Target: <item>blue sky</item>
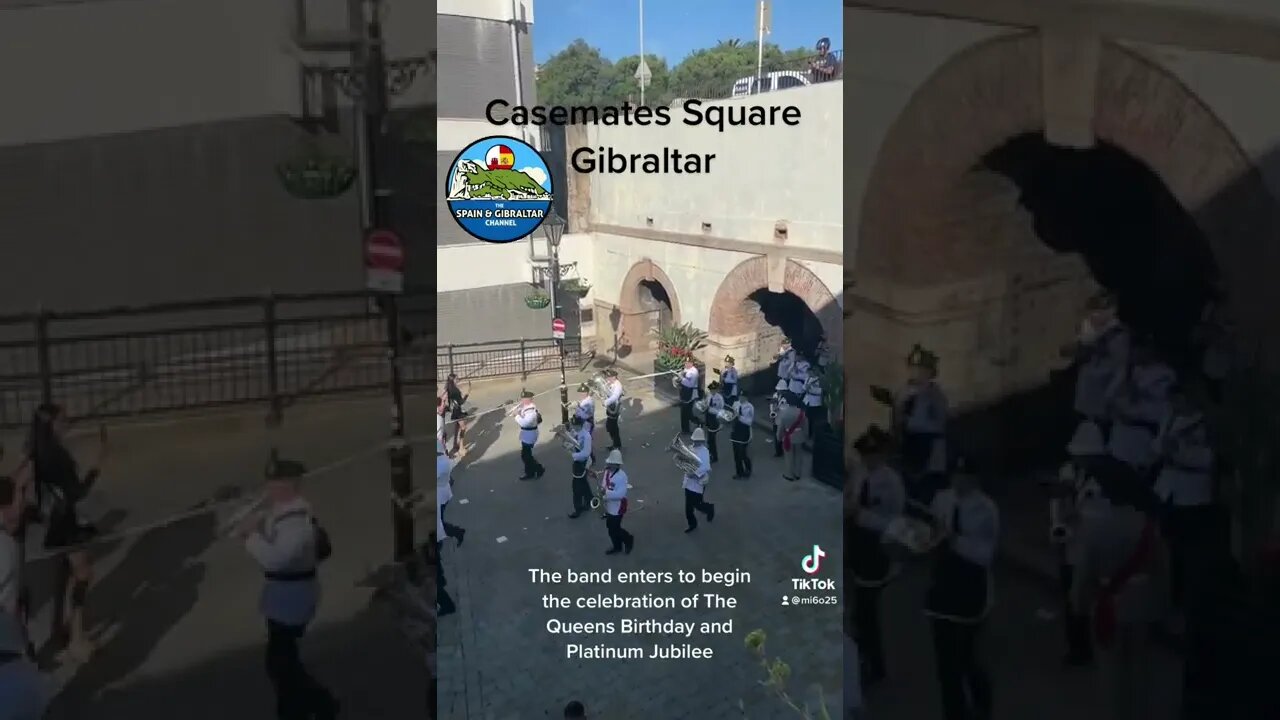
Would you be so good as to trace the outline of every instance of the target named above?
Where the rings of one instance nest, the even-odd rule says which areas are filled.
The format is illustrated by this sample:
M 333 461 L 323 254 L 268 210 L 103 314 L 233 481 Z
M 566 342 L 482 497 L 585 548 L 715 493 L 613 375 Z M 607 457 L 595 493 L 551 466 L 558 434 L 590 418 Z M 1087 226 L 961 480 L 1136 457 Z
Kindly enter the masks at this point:
M 548 178 L 542 170 L 545 166 L 541 159 L 536 154 L 516 143 L 499 140 L 487 140 L 478 143 L 472 148 L 463 153 L 460 159 L 474 160 L 484 166 L 486 153 L 493 145 L 504 144 L 512 150 L 515 156 L 514 169 L 526 171 L 538 182 L 550 191 Z M 451 167 L 450 178 L 454 172 Z
M 755 40 L 757 0 L 644 0 L 645 53 L 664 57 L 672 67 L 694 50 L 713 46 L 721 40 L 732 38 Z M 542 63 L 578 38 L 582 38 L 612 61 L 639 53 L 638 0 L 535 0 L 533 37 L 535 62 Z M 786 49 L 813 46 L 819 37 L 831 37 L 833 50 L 842 48 L 843 5 L 841 0 L 773 0 L 772 34 L 765 39 Z

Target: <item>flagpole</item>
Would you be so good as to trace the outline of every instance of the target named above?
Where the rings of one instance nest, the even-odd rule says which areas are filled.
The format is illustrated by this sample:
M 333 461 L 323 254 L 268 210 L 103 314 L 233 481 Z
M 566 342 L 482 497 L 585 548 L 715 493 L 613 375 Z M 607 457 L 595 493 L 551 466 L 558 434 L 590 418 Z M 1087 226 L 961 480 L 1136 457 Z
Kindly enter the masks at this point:
M 638 66 L 645 64 L 644 39 L 644 20 L 643 0 L 639 0 L 639 37 L 640 53 Z M 642 77 L 638 79 L 640 91 L 639 93 L 640 101 L 639 103 L 642 108 L 645 104 L 645 79 Z
M 764 16 L 766 0 L 758 0 L 758 15 L 757 19 L 758 29 L 758 52 L 756 82 L 756 87 L 755 92 L 760 92 L 762 83 L 763 46 L 763 42 L 765 27 Z

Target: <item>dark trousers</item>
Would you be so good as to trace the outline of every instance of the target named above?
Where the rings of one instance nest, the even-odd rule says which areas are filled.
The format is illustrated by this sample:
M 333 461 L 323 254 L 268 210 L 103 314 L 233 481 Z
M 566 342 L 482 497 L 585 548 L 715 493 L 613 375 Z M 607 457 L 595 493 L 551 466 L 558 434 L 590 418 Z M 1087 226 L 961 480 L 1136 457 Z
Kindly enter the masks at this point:
M 753 467 L 748 452 L 748 443 L 744 442 L 731 442 L 732 453 L 734 458 L 735 472 L 736 476 L 745 478 L 751 476 Z
M 593 495 L 586 474 L 586 467 L 584 462 L 575 461 L 573 465 L 572 492 L 573 507 L 575 512 L 582 512 L 589 508 Z
M 447 582 L 443 572 L 442 564 L 438 556 L 435 561 L 437 578 L 436 584 L 437 588 L 437 605 L 439 614 L 448 614 L 456 611 L 456 606 L 450 595 L 447 593 L 446 586 Z
M 447 536 L 454 538 L 460 537 L 466 530 L 460 526 L 459 526 L 448 523 L 445 519 L 445 512 L 449 503 L 447 502 L 442 504 L 440 509 L 441 519 L 441 523 L 445 530 Z
M 329 692 L 309 675 L 301 660 L 298 644 L 306 630 L 305 626 L 289 625 L 268 620 L 268 637 L 266 655 L 266 671 L 275 691 L 277 702 L 277 717 L 281 720 L 316 720 L 336 717 L 336 702 Z
M 774 457 L 782 457 L 784 454 L 783 444 L 781 439 L 779 437 L 778 426 L 776 419 L 772 422 L 771 437 L 773 438 L 774 452 Z
M 533 454 L 533 444 L 521 443 L 521 452 L 520 456 L 524 469 L 524 477 L 533 477 L 544 473 L 544 468 L 535 458 Z
M 1188 591 L 1196 581 L 1196 567 L 1201 564 L 1202 550 L 1209 542 L 1207 530 L 1212 524 L 1213 506 L 1170 506 L 1165 509 L 1163 521 L 1163 531 L 1168 542 L 1170 557 L 1170 589 L 1172 605 L 1179 610 L 1185 610 Z
M 713 463 L 718 462 L 718 455 L 717 440 L 718 430 L 713 430 L 708 426 L 705 433 L 709 456 L 709 460 Z
M 695 515 L 695 511 L 701 512 L 710 520 L 714 513 L 714 505 L 705 501 L 703 494 L 686 489 L 684 490 L 685 500 L 685 515 L 689 528 L 697 527 L 698 523 Z
M 881 587 L 866 587 L 856 586 L 854 590 L 854 605 L 853 609 L 854 631 L 861 662 L 865 670 L 862 680 L 866 682 L 874 682 L 885 677 L 886 671 L 883 650 L 880 617 L 880 609 Z
M 816 438 L 820 432 L 825 426 L 827 419 L 827 414 L 825 406 L 804 406 L 804 412 L 807 420 L 810 438 Z
M 611 441 L 611 449 L 622 449 L 622 442 L 620 437 L 619 422 L 617 417 L 607 417 L 605 427 Z
M 1060 579 L 1063 603 L 1064 629 L 1068 658 L 1074 661 L 1087 661 L 1092 659 L 1092 629 L 1089 613 L 1081 614 L 1073 612 L 1070 596 L 1074 575 L 1074 567 L 1064 562 L 1060 566 Z
M 686 434 L 690 433 L 693 425 L 694 414 L 692 405 L 693 401 L 693 389 L 681 386 L 680 391 L 680 416 L 681 432 Z
M 606 515 L 606 526 L 611 545 L 613 550 L 620 550 L 626 547 L 630 547 L 634 542 L 634 538 L 629 532 L 622 528 L 622 515 Z
M 991 716 L 992 702 L 992 691 L 988 675 L 978 660 L 976 646 L 980 625 L 933 619 L 932 624 L 937 672 L 939 679 L 944 720 L 985 720 Z

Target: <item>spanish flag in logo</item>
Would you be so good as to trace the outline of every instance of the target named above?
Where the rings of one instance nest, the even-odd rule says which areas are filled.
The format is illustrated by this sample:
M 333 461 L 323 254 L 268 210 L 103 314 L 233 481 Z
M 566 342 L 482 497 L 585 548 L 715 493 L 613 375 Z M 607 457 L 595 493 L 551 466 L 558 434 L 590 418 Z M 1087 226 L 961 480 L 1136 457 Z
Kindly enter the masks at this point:
M 491 147 L 486 154 L 486 165 L 489 170 L 508 170 L 513 168 L 515 163 L 515 153 L 507 146 L 499 144 Z

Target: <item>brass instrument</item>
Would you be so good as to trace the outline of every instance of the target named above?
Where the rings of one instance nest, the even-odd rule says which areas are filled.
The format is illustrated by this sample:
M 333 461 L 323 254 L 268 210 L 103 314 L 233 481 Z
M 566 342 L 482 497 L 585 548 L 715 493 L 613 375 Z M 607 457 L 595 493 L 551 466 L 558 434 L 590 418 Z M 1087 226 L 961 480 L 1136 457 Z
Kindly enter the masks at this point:
M 693 406 L 693 411 L 700 417 L 704 416 L 708 407 L 708 400 L 704 397 L 694 401 Z
M 244 521 L 254 514 L 262 512 L 269 501 L 269 496 L 264 491 L 252 501 L 243 506 L 230 516 L 226 522 L 222 525 L 222 534 L 227 537 L 231 537 L 237 530 Z
M 686 475 L 696 475 L 701 467 L 701 460 L 691 447 L 683 442 L 678 433 L 671 441 L 665 451 L 672 453 L 672 458 L 677 467 Z M 700 480 L 704 485 L 709 481 L 710 477 L 709 473 Z
M 904 514 L 893 519 L 886 528 L 885 536 L 899 546 L 916 555 L 927 554 L 942 544 L 949 537 L 949 532 L 940 531 L 935 521 L 909 516 Z M 906 505 L 933 518 L 932 509 L 921 503 L 908 499 Z
M 671 383 L 673 388 L 679 389 L 681 386 L 681 379 L 679 375 L 673 371 L 671 377 Z
M 724 423 L 729 423 L 735 421 L 738 416 L 737 410 L 731 406 L 727 406 L 717 413 L 718 420 Z
M 510 405 L 505 412 L 506 416 L 514 418 L 518 412 L 522 408 L 522 404 L 518 401 L 512 401 Z
M 553 433 L 556 438 L 560 440 L 563 448 L 571 453 L 576 453 L 581 450 L 581 446 L 575 433 L 569 428 L 563 425 L 559 425 L 554 428 Z
M 1075 511 L 1076 475 L 1074 468 L 1069 463 L 1061 468 L 1056 481 L 1051 481 L 1049 509 L 1050 522 L 1049 533 L 1051 543 L 1060 545 L 1069 541 L 1073 535 L 1073 523 Z
M 603 403 L 609 397 L 610 389 L 608 379 L 601 373 L 597 373 L 587 383 L 591 393 L 597 400 Z
M 769 417 L 776 420 L 782 401 L 780 392 L 775 392 L 771 397 L 769 401 Z

